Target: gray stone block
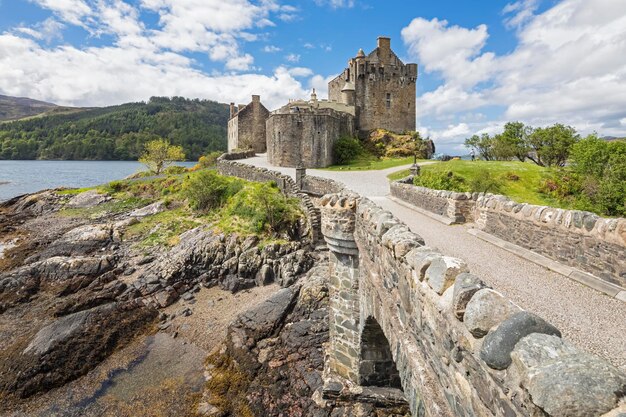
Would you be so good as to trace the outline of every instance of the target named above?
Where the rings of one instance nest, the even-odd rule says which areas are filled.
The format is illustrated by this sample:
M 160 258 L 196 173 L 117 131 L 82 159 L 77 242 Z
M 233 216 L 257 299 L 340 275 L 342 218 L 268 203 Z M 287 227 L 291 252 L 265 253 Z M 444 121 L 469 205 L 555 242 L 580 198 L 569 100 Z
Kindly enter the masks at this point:
M 462 321 L 464 316 L 467 304 L 475 293 L 479 290 L 485 288 L 486 286 L 479 278 L 469 273 L 461 273 L 456 277 L 454 286 L 453 297 L 453 312 L 458 319 Z
M 453 284 L 456 277 L 461 273 L 469 271 L 465 262 L 460 259 L 444 256 L 433 259 L 426 272 L 425 277 L 427 280 L 430 287 L 440 295 Z
M 541 318 L 524 310 L 513 315 L 504 321 L 495 329 L 488 333 L 483 344 L 480 354 L 481 359 L 491 368 L 500 370 L 508 368 L 511 363 L 511 353 L 519 340 L 532 333 L 540 333 L 554 335 L 561 337 L 560 331 L 550 324 Z
M 561 359 L 565 356 L 581 353 L 578 349 L 564 340 L 556 336 L 538 333 L 533 333 L 519 340 L 511 354 L 512 364 L 518 371 L 522 380 L 522 384 L 526 385 L 526 380 L 530 372 L 535 368 L 543 366 Z
M 608 412 L 617 407 L 620 398 L 626 391 L 626 377 L 619 370 L 600 358 L 586 353 L 564 357 L 547 365 L 535 369 L 529 376 L 527 388 L 533 402 L 551 416 L 556 417 L 577 417 L 598 416 Z
M 491 289 L 485 289 L 478 290 L 468 303 L 465 310 L 464 321 L 467 328 L 475 337 L 480 338 L 486 335 L 490 329 L 496 326 L 516 313 L 522 310 L 499 293 Z

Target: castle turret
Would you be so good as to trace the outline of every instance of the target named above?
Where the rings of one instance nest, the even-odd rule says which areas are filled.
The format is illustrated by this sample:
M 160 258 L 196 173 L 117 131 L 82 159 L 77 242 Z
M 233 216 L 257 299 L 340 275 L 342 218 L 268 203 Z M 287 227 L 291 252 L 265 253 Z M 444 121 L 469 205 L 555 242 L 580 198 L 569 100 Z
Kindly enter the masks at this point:
M 355 104 L 355 88 L 354 84 L 350 81 L 347 81 L 341 91 L 342 95 L 342 102 L 347 105 L 352 106 L 356 105 Z

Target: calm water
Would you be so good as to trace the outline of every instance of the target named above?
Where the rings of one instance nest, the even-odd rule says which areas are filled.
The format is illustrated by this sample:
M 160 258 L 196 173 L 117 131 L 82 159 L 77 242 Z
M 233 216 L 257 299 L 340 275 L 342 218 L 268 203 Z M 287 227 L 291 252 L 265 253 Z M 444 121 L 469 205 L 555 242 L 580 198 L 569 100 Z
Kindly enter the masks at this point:
M 114 180 L 121 179 L 138 171 L 145 170 L 145 166 L 137 162 L 129 161 L 10 161 L 0 160 L 0 202 L 18 195 L 29 193 L 48 188 L 65 187 L 77 188 L 93 186 Z M 181 162 L 176 164 L 189 167 L 193 166 L 195 162 Z

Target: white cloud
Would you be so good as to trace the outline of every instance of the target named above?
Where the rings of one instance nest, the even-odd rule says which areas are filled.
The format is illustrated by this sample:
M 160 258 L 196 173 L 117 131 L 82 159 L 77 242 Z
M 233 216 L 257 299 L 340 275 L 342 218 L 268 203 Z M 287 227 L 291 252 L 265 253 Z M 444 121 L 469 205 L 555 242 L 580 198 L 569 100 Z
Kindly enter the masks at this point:
M 295 63 L 299 62 L 302 55 L 291 53 L 287 55 L 286 54 L 285 58 L 288 62 Z
M 310 68 L 300 67 L 296 67 L 288 69 L 288 73 L 292 76 L 295 77 L 309 77 L 314 75 L 314 73 Z
M 280 52 L 282 49 L 274 45 L 266 45 L 263 49 L 264 52 L 271 53 Z
M 320 6 L 328 6 L 334 9 L 341 8 L 350 8 L 354 7 L 356 1 L 352 0 L 314 0 L 317 5 Z
M 505 19 L 504 23 L 509 28 L 519 28 L 532 19 L 535 11 L 538 7 L 539 0 L 519 0 L 515 2 L 507 4 L 503 10 L 503 14 L 508 15 Z
M 518 44 L 510 54 L 498 55 L 484 51 L 489 34 L 486 25 L 469 28 L 449 25 L 447 21 L 415 19 L 401 33 L 411 55 L 426 72 L 438 74 L 443 80 L 442 84 L 418 97 L 418 117 L 426 121 L 430 130 L 446 141 L 454 140 L 454 127 L 459 129 L 465 114 L 479 111 L 490 116 L 481 121 L 468 122 L 469 134 L 487 130 L 499 129 L 507 120 L 519 120 L 532 125 L 540 126 L 558 122 L 573 125 L 585 133 L 595 130 L 602 134 L 624 135 L 624 126 L 619 121 L 626 117 L 624 102 L 626 94 L 626 12 L 622 0 L 564 0 L 540 14 L 536 14 L 536 1 L 519 1 L 508 5 L 503 12 L 507 15 L 505 23 L 516 28 Z M 457 135 L 457 141 L 462 141 L 464 135 Z
M 63 20 L 76 25 L 82 26 L 85 18 L 92 14 L 92 10 L 86 2 L 82 0 L 29 0 L 34 3 L 35 3 L 44 8 L 50 10 Z
M 305 96 L 307 92 L 286 68 L 280 67 L 271 75 L 249 74 L 238 74 L 209 76 L 191 67 L 191 60 L 174 53 L 163 54 L 132 47 L 125 48 L 113 47 L 89 48 L 82 50 L 69 46 L 47 49 L 42 48 L 34 41 L 9 34 L 0 35 L 0 90 L 9 95 L 34 97 L 66 105 L 87 106 L 108 105 L 131 101 L 144 100 L 153 95 L 198 97 L 227 102 L 246 102 L 251 94 L 261 94 L 264 102 L 272 109 L 286 102 L 288 98 Z

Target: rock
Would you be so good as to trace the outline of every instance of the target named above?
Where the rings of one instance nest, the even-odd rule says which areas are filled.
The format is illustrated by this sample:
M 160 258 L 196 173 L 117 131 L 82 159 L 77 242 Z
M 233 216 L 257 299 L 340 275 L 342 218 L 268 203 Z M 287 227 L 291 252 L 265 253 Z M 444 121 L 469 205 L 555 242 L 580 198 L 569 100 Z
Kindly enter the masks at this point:
M 558 360 L 536 368 L 529 374 L 526 387 L 534 403 L 548 414 L 555 417 L 578 417 L 597 416 L 608 412 L 617 407 L 620 399 L 626 391 L 626 377 L 618 369 L 596 356 L 584 353 L 562 357 Z
M 159 213 L 165 210 L 165 204 L 161 201 L 153 203 L 142 208 L 136 209 L 129 213 L 129 217 L 145 217 Z
M 95 190 L 91 190 L 75 195 L 68 203 L 68 207 L 73 208 L 89 208 L 94 207 L 103 203 L 111 199 L 109 195 L 105 194 L 101 194 Z
M 0 392 L 26 398 L 36 393 L 52 389 L 87 373 L 110 354 L 119 345 L 129 341 L 146 328 L 157 315 L 156 311 L 140 305 L 111 303 L 62 317 L 39 330 L 21 354 L 12 355 L 10 359 L 6 358 L 0 363 Z
M 45 251 L 44 256 L 59 256 L 84 255 L 106 247 L 111 244 L 115 240 L 112 226 L 107 224 L 98 224 L 94 225 L 86 225 L 75 228 L 67 232 L 53 243 Z
M 491 368 L 500 370 L 505 369 L 511 364 L 511 353 L 517 343 L 524 337 L 532 333 L 541 333 L 551 335 L 561 336 L 560 331 L 553 326 L 534 314 L 525 311 L 521 311 L 513 315 L 504 321 L 495 329 L 489 332 L 484 340 L 480 354 L 481 359 Z
M 168 287 L 163 290 L 155 294 L 155 299 L 161 308 L 164 308 L 174 303 L 178 298 L 178 294 L 173 287 Z
M 425 278 L 432 289 L 440 295 L 448 288 L 453 285 L 457 275 L 464 272 L 470 272 L 465 262 L 459 259 L 445 256 L 441 256 L 432 260 L 425 274 Z
M 425 247 L 421 247 L 413 249 L 406 254 L 405 259 L 406 261 L 417 274 L 420 281 L 424 279 L 426 271 L 430 266 L 433 261 L 440 256 L 433 248 Z
M 529 373 L 535 368 L 540 367 L 560 359 L 565 356 L 581 353 L 573 345 L 556 336 L 539 333 L 533 333 L 524 337 L 516 344 L 514 349 L 511 353 L 512 362 L 519 374 L 522 380 L 522 384 L 526 385 L 525 381 Z
M 477 291 L 468 303 L 465 310 L 464 319 L 465 326 L 475 337 L 480 338 L 486 335 L 492 327 L 494 327 L 521 310 L 521 309 L 499 293 L 491 289 L 484 288 Z
M 145 256 L 137 262 L 137 265 L 144 265 L 153 262 L 155 259 L 155 257 L 153 256 Z
M 477 277 L 469 273 L 462 273 L 456 276 L 453 293 L 453 310 L 454 314 L 459 320 L 463 321 L 467 304 L 476 292 L 486 287 L 485 283 Z
M 269 265 L 265 264 L 261 268 L 255 278 L 255 282 L 257 286 L 262 286 L 270 284 L 274 281 L 274 271 Z
M 183 294 L 182 299 L 186 301 L 189 301 L 194 299 L 194 294 L 190 292 L 187 292 Z
M 185 308 L 179 312 L 178 315 L 178 316 L 187 317 L 191 316 L 193 313 L 192 309 L 190 308 Z

